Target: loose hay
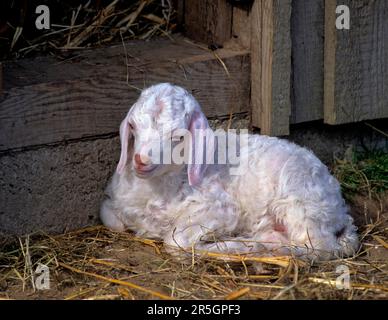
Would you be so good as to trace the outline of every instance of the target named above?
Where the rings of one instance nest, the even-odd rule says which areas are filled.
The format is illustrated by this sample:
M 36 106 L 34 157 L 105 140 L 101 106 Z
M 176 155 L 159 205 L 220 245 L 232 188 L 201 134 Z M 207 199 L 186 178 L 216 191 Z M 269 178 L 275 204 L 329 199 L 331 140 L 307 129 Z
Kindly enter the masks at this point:
M 119 43 L 122 36 L 124 40 L 139 39 L 147 40 L 157 36 L 167 36 L 177 28 L 176 20 L 176 13 L 173 8 L 171 0 L 135 0 L 131 1 L 121 0 L 103 0 L 95 2 L 87 1 L 80 2 L 75 0 L 67 2 L 42 0 L 23 0 L 4 4 L 3 13 L 0 17 L 0 60 L 30 56 L 38 53 L 50 54 L 65 58 L 71 50 L 105 46 L 112 43 Z M 35 8 L 43 3 L 50 8 L 50 30 L 38 30 L 35 26 L 36 13 Z
M 131 300 L 140 299 L 388 299 L 388 251 L 385 245 L 388 239 L 387 210 L 379 215 L 381 220 L 365 226 L 361 229 L 364 246 L 356 256 L 348 259 L 318 263 L 314 265 L 302 264 L 290 257 L 245 257 L 210 253 L 197 255 L 191 265 L 180 263 L 165 252 L 163 244 L 153 240 L 139 238 L 130 233 L 114 233 L 101 226 L 91 227 L 57 236 L 43 235 L 36 235 L 3 244 L 0 256 L 0 298 L 5 299 L 21 298 L 26 299 L 44 298 L 51 299 L 127 299 Z M 37 276 L 34 272 L 39 263 L 47 265 L 50 271 L 50 290 L 39 291 L 33 284 Z M 350 290 L 340 290 L 336 287 L 339 274 L 335 273 L 338 266 L 346 266 L 350 272 L 351 286 Z M 256 274 L 251 261 L 265 263 L 265 268 L 261 274 Z

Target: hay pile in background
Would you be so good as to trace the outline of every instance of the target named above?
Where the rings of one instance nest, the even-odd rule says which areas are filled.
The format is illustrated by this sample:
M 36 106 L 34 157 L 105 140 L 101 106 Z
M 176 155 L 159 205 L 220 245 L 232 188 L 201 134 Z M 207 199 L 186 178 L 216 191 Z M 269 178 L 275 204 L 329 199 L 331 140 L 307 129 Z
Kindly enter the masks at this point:
M 75 1 L 43 0 L 22 0 L 18 1 L 2 1 L 0 5 L 0 60 L 29 56 L 39 53 L 61 55 L 70 50 L 96 47 L 128 39 L 140 39 L 147 40 L 155 36 L 167 36 L 178 27 L 175 23 L 176 14 L 173 9 L 171 0 L 134 0 L 130 1 L 120 0 Z M 37 5 L 47 5 L 50 10 L 50 30 L 38 30 L 35 26 L 35 21 L 39 14 L 34 13 Z

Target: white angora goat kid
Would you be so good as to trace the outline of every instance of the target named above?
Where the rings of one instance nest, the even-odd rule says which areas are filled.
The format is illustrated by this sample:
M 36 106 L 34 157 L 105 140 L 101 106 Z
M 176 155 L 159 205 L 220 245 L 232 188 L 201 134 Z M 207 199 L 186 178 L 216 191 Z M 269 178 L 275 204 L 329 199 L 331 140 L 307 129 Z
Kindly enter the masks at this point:
M 167 164 L 153 163 L 147 151 L 155 141 L 155 133 L 161 141 L 168 139 L 173 143 L 183 142 L 173 136 L 182 128 L 193 134 L 189 144 L 189 158 L 200 154 L 211 155 L 216 153 L 215 145 L 208 146 L 203 150 L 198 150 L 194 135 L 195 129 L 207 129 L 207 135 L 212 135 L 208 122 L 195 98 L 181 87 L 163 83 L 145 89 L 120 125 L 121 155 L 117 170 L 106 190 L 107 198 L 102 204 L 100 216 L 103 222 L 109 228 L 119 231 L 129 229 L 145 237 L 163 240 L 167 248 L 179 248 L 187 250 L 205 250 L 209 252 L 282 255 L 291 254 L 309 259 L 327 259 L 352 255 L 358 247 L 356 228 L 341 195 L 339 183 L 329 172 L 326 166 L 309 151 L 285 140 L 259 135 L 248 135 L 246 146 L 240 147 L 239 154 L 247 156 L 248 168 L 244 174 L 232 175 L 230 164 L 201 164 L 195 161 Z

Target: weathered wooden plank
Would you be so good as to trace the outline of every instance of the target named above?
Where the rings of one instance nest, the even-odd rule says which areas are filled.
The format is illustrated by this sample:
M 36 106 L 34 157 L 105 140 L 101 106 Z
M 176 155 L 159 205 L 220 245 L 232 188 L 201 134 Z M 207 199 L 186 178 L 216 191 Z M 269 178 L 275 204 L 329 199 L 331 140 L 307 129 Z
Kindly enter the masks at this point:
M 261 21 L 262 17 L 262 11 L 261 1 L 255 0 L 252 6 L 251 13 L 251 46 L 250 44 L 251 52 L 251 118 L 251 122 L 253 126 L 260 127 L 261 118 L 262 102 L 261 96 L 262 76 L 262 25 Z
M 252 66 L 252 72 L 261 71 L 261 77 L 256 74 L 252 74 L 251 90 L 252 92 L 252 125 L 260 127 L 262 134 L 273 135 L 285 135 L 289 134 L 289 121 L 291 110 L 291 40 L 290 29 L 291 7 L 291 0 L 256 0 L 252 10 L 252 40 L 251 44 Z M 258 67 L 253 65 L 257 60 L 262 60 Z M 261 43 L 261 45 L 254 44 L 258 39 Z
M 325 95 L 324 118 L 326 123 L 335 124 L 354 122 L 370 119 L 384 118 L 388 117 L 388 9 L 388 2 L 384 0 L 326 0 L 325 25 L 326 30 L 325 57 Z M 337 30 L 335 24 L 336 15 L 335 11 L 336 5 L 347 5 L 350 10 L 350 30 Z
M 274 48 L 274 30 L 275 26 L 274 19 L 274 4 L 273 0 L 262 0 L 262 15 L 261 19 L 262 27 L 262 65 L 261 88 L 261 100 L 262 98 L 261 108 L 260 125 L 261 133 L 268 135 L 274 134 L 273 129 L 273 112 L 275 108 L 273 104 L 274 103 L 272 94 L 273 88 Z
M 241 5 L 237 5 L 233 6 L 232 32 L 232 36 L 236 39 L 238 44 L 245 48 L 250 49 L 251 41 L 251 31 L 250 12 L 250 8 L 246 3 Z
M 232 26 L 232 5 L 227 0 L 185 0 L 185 25 L 186 35 L 191 39 L 209 44 L 218 45 L 223 45 L 223 43 L 231 38 Z
M 3 71 L 2 64 L 0 61 L 0 98 L 3 92 Z
M 289 135 L 289 122 L 291 111 L 291 37 L 290 30 L 291 8 L 291 0 L 273 0 L 273 5 L 274 33 L 272 75 L 272 99 L 273 103 L 272 114 L 272 124 L 268 131 L 269 134 L 276 135 Z
M 323 119 L 324 69 L 324 0 L 292 0 L 292 7 L 291 25 L 292 47 L 292 102 L 291 123 L 299 123 Z
M 175 9 L 177 17 L 177 21 L 178 25 L 180 25 L 184 24 L 184 22 L 185 0 L 173 0 L 172 2 L 174 10 Z
M 330 123 L 335 124 L 336 120 L 335 101 L 335 78 L 336 50 L 336 44 L 337 40 L 335 23 L 336 17 L 335 13 L 336 7 L 336 0 L 325 0 L 325 32 L 324 55 L 324 119 L 326 123 Z
M 177 60 L 200 56 L 208 52 L 195 45 L 187 42 L 180 37 L 176 37 L 176 41 L 170 41 L 166 39 L 160 39 L 148 42 L 140 41 L 130 41 L 125 44 L 125 50 L 122 44 L 117 45 L 102 49 L 84 50 L 77 51 L 69 55 L 67 59 L 60 60 L 56 57 L 38 57 L 34 59 L 24 59 L 9 63 L 4 63 L 4 67 L 5 89 L 10 89 L 16 87 L 23 87 L 35 84 L 39 84 L 57 81 L 73 80 L 104 75 L 112 68 L 118 69 L 119 75 L 126 77 L 127 72 L 126 63 L 126 55 L 128 59 L 128 71 L 130 75 L 136 72 L 146 71 L 148 66 L 153 68 L 161 63 L 171 62 Z
M 175 41 L 159 40 L 148 42 L 130 42 L 126 44 L 127 59 L 122 46 L 79 52 L 70 60 L 59 62 L 52 58 L 42 58 L 31 60 L 24 60 L 4 65 L 6 87 L 0 101 L 0 150 L 5 150 L 106 134 L 117 132 L 119 124 L 131 105 L 139 96 L 139 89 L 160 82 L 171 82 L 182 86 L 191 91 L 201 104 L 207 116 L 212 117 L 229 114 L 232 109 L 235 113 L 249 112 L 249 88 L 250 78 L 249 51 L 218 50 L 217 54 L 222 59 L 229 71 L 230 77 L 226 74 L 225 69 L 213 53 L 202 49 L 181 39 Z

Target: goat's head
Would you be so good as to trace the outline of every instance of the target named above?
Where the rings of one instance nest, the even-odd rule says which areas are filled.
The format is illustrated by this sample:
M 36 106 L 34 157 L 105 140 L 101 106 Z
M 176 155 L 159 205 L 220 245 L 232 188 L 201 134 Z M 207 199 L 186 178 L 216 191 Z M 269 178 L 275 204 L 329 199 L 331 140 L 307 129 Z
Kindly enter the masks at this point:
M 198 143 L 198 136 L 211 140 L 206 135 L 212 134 L 207 120 L 195 98 L 183 88 L 166 83 L 162 83 L 143 90 L 137 102 L 132 106 L 120 127 L 121 155 L 117 170 L 120 174 L 124 172 L 128 162 L 132 161 L 133 167 L 137 176 L 141 178 L 147 178 L 160 175 L 177 170 L 186 164 L 189 182 L 191 186 L 199 185 L 206 170 L 206 161 L 198 161 L 194 159 L 202 159 L 214 152 L 214 146 L 210 143 Z M 171 147 L 167 153 L 174 149 L 178 144 L 186 146 L 183 150 L 185 161 L 177 164 L 172 156 L 172 162 L 156 161 L 162 152 L 165 159 L 166 145 Z M 159 154 L 151 154 L 156 150 L 160 150 Z M 189 132 L 189 139 L 183 135 Z M 199 130 L 201 134 L 197 135 Z

